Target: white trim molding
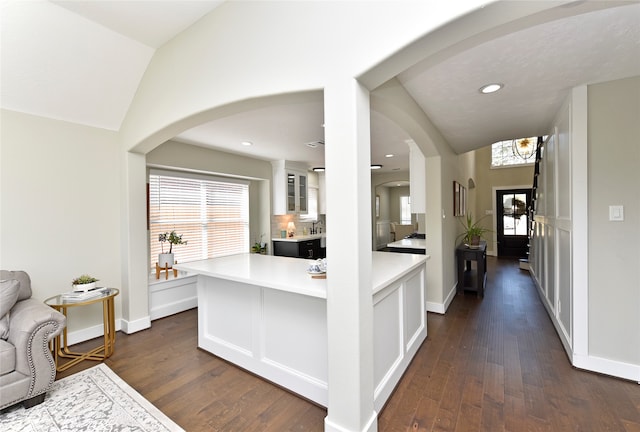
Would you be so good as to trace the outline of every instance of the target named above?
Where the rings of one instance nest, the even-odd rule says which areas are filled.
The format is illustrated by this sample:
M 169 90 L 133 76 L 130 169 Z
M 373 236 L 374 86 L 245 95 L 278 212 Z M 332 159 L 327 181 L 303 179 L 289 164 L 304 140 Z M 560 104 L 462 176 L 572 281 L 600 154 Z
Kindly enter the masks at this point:
M 134 321 L 128 321 L 121 318 L 121 326 L 116 325 L 116 327 L 123 331 L 123 332 L 127 334 L 131 334 L 139 331 L 147 329 L 151 327 L 151 320 L 149 315 L 145 316 L 145 317 L 138 319 Z

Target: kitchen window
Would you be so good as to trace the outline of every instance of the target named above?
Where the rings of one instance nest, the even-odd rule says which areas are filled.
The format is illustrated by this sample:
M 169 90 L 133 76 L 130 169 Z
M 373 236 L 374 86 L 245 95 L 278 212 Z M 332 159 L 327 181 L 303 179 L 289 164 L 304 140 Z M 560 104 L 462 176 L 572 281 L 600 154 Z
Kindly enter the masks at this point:
M 300 221 L 314 221 L 318 220 L 318 196 L 319 192 L 318 188 L 309 185 L 308 190 L 308 209 L 306 214 L 300 214 Z
M 411 211 L 410 196 L 400 196 L 400 206 L 401 224 L 411 224 L 412 222 Z
M 249 182 L 188 173 L 176 173 L 152 170 L 149 176 L 148 213 L 150 252 L 150 268 L 154 269 L 158 254 L 162 251 L 158 237 L 160 233 L 176 231 L 188 244 L 174 246 L 173 251 L 176 261 L 180 263 L 246 252 L 249 250 Z

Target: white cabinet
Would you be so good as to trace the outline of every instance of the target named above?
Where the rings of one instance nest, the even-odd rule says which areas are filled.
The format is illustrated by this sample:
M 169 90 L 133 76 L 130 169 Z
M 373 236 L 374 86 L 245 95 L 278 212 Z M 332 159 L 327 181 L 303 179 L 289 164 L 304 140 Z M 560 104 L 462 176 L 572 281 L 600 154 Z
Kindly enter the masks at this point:
M 277 215 L 288 214 L 306 214 L 308 211 L 308 173 L 304 165 L 293 162 L 280 160 L 282 161 L 272 161 L 273 175 L 273 213 Z

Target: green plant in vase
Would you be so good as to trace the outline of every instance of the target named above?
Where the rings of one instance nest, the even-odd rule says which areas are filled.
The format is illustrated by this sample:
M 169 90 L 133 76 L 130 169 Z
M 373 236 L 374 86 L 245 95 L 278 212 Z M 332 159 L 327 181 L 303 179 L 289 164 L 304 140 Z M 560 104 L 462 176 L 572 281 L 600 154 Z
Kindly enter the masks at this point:
M 175 231 L 160 233 L 158 239 L 161 244 L 162 250 L 158 257 L 158 265 L 162 268 L 171 268 L 175 262 L 174 257 L 172 250 L 173 246 L 176 245 L 187 244 L 187 241 L 182 239 L 182 235 L 178 235 Z M 168 253 L 164 253 L 164 245 L 165 241 L 169 243 L 169 249 Z
M 96 282 L 98 281 L 98 279 L 89 275 L 85 274 L 73 279 L 72 282 L 73 285 L 81 285 Z
M 483 218 L 482 218 L 475 222 L 474 223 L 472 215 L 470 212 L 463 220 L 459 219 L 463 227 L 464 231 L 457 237 L 456 242 L 461 238 L 464 243 L 469 246 L 478 246 L 481 238 L 487 233 L 492 231 L 479 225 Z
M 87 274 L 84 274 L 78 277 L 77 277 L 72 280 L 72 286 L 74 291 L 88 291 L 96 287 L 96 283 L 98 279 Z
M 266 254 L 266 249 L 267 247 L 266 242 L 263 242 L 262 239 L 264 235 L 265 234 L 261 234 L 260 239 L 259 241 L 255 241 L 252 247 L 252 251 L 253 253 Z

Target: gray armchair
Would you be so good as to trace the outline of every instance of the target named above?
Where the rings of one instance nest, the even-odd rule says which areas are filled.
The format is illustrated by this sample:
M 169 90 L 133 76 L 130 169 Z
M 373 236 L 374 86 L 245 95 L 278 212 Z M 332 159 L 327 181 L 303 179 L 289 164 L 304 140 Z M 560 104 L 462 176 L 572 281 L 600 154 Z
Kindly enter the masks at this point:
M 66 324 L 66 317 L 40 301 L 31 298 L 31 285 L 29 275 L 22 271 L 10 271 L 0 270 L 0 409 L 22 402 L 27 409 L 44 401 L 46 391 L 52 386 L 56 375 L 56 368 L 49 346 L 49 341 L 61 332 Z

